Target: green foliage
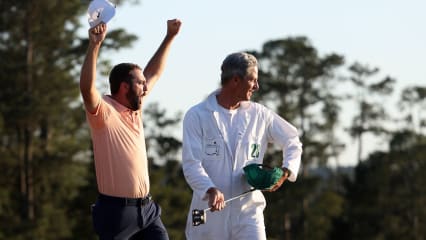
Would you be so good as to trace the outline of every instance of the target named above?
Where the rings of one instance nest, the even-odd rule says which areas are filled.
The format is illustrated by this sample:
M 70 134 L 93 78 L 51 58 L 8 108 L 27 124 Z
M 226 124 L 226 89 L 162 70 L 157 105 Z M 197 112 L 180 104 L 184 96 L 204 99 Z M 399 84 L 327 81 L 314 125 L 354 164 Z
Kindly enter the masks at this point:
M 5 212 L 0 216 L 1 225 L 7 227 L 1 234 L 7 238 L 12 237 L 18 239 L 61 239 L 71 236 L 71 231 L 65 226 L 73 224 L 66 217 L 64 205 L 78 194 L 74 188 L 80 184 L 80 175 L 85 169 L 77 167 L 73 161 L 73 156 L 80 150 L 88 135 L 77 133 L 83 122 L 82 111 L 69 105 L 78 98 L 78 87 L 71 72 L 75 65 L 78 53 L 69 51 L 73 48 L 71 39 L 75 36 L 74 30 L 66 30 L 64 26 L 78 27 L 77 14 L 81 12 L 81 6 L 75 0 L 62 3 L 51 1 L 9 1 L 2 4 L 2 17 L 5 21 L 0 31 L 1 86 L 0 97 L 2 118 L 5 122 L 2 129 L 3 137 L 0 155 L 6 155 L 8 159 L 2 159 L 1 165 L 7 167 L 9 175 L 4 180 L 9 183 L 1 187 L 8 199 Z M 48 12 L 56 12 L 54 21 L 45 17 Z
M 326 189 L 322 190 L 313 202 L 312 200 L 312 205 L 309 209 L 309 211 L 305 213 L 307 215 L 305 224 L 309 227 L 305 230 L 304 234 L 304 239 L 314 239 L 318 240 L 325 239 L 323 240 L 329 239 L 333 229 L 334 225 L 334 220 L 340 218 L 343 211 L 344 198 L 340 195 L 331 189 Z
M 180 122 L 181 118 L 181 113 L 177 113 L 171 117 L 167 116 L 165 109 L 160 109 L 159 105 L 158 103 L 154 103 L 144 107 L 144 125 L 146 129 L 145 132 L 147 148 L 148 154 L 153 163 L 161 165 L 168 161 L 176 161 L 180 158 L 177 155 L 181 147 L 181 141 L 176 138 L 177 133 L 173 131 Z
M 424 174 L 426 169 L 425 152 L 426 141 L 423 135 L 421 142 L 415 141 L 411 147 L 396 148 L 388 152 L 376 152 L 370 155 L 368 159 L 357 167 L 354 183 L 349 184 L 347 196 L 346 222 L 348 231 L 346 233 L 345 239 L 423 239 L 426 235 L 426 230 L 422 227 L 425 223 L 426 211 L 425 207 L 426 201 L 426 192 L 424 188 L 426 181 Z M 396 134 L 395 138 L 401 137 L 401 134 Z M 394 143 L 401 141 L 391 141 Z
M 405 122 L 407 128 L 414 132 L 422 132 L 424 135 L 425 131 L 424 130 L 426 126 L 426 118 L 425 114 L 423 110 L 426 106 L 426 87 L 418 86 L 414 86 L 410 87 L 404 88 L 401 94 L 400 100 L 398 104 L 400 109 L 405 115 L 400 116 Z
M 382 80 L 370 83 L 370 78 L 374 76 L 379 72 L 379 68 L 371 68 L 368 66 L 356 62 L 349 67 L 351 74 L 349 78 L 355 87 L 352 94 L 350 94 L 350 98 L 354 100 L 357 109 L 352 121 L 352 125 L 348 128 L 350 134 L 358 143 L 358 152 L 357 159 L 360 163 L 363 152 L 363 136 L 367 133 L 373 133 L 375 136 L 389 132 L 385 127 L 384 121 L 388 119 L 388 115 L 384 105 L 382 103 L 383 100 L 374 100 L 373 95 L 376 95 L 384 97 L 390 95 L 393 91 L 393 87 L 396 80 L 387 76 Z

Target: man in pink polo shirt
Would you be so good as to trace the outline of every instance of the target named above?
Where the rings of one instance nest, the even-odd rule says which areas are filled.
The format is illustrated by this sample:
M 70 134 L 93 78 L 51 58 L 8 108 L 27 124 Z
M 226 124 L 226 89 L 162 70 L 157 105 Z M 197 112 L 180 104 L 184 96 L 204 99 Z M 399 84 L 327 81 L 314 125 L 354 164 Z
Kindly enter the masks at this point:
M 101 45 L 105 38 L 108 26 L 103 22 L 89 30 L 89 47 L 81 71 L 80 88 L 86 111 L 87 118 L 91 131 L 99 196 L 92 213 L 93 221 L 95 230 L 101 239 L 168 239 L 168 234 L 160 218 L 162 208 L 152 201 L 149 192 L 150 188 L 147 159 L 141 108 L 143 99 L 150 91 L 164 70 L 167 57 L 173 40 L 180 30 L 181 21 L 177 19 L 167 20 L 167 34 L 156 52 L 144 69 L 133 63 L 122 63 L 114 66 L 109 75 L 109 79 L 111 95 L 101 95 L 96 88 L 96 63 Z

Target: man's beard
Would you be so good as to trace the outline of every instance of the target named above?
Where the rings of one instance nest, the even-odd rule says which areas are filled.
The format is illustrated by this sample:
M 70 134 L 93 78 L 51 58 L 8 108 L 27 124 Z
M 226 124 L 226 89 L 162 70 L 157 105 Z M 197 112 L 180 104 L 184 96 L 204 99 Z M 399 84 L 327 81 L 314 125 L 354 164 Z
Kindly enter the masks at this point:
M 132 86 L 131 86 L 129 91 L 126 96 L 130 104 L 130 109 L 134 111 L 136 111 L 140 109 L 141 104 L 141 100 L 139 96 L 137 95 Z

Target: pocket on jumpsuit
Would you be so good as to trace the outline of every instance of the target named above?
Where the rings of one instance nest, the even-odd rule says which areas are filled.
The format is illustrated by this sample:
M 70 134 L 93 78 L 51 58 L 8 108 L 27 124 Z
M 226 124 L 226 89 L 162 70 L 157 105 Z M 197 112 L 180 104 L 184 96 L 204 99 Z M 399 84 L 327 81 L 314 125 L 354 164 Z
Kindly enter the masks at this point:
M 203 142 L 203 146 L 204 158 L 207 160 L 219 160 L 223 158 L 223 152 L 224 144 L 222 139 L 220 138 L 205 138 Z
M 224 159 L 225 158 L 224 153 L 224 147 L 225 147 L 223 139 L 219 138 L 211 138 L 207 139 L 207 138 L 203 139 L 203 143 L 202 164 L 204 168 L 212 180 L 215 184 L 219 184 L 220 180 L 218 180 L 224 176 L 222 174 L 226 172 L 226 166 Z

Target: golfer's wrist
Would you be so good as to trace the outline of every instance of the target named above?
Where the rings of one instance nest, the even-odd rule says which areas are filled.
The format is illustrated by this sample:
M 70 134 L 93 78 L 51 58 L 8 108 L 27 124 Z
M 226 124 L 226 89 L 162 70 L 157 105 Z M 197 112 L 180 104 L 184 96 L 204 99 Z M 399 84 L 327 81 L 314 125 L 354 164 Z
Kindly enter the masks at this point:
M 94 52 L 98 53 L 101 47 L 102 42 L 101 44 L 101 42 L 95 43 L 97 42 L 91 42 L 93 41 L 89 42 L 88 51 L 96 51 Z
M 287 178 L 291 175 L 291 172 L 288 168 L 284 167 L 282 168 L 283 172 L 283 176 Z
M 215 192 L 216 190 L 216 188 L 212 187 L 210 187 L 206 192 L 206 194 L 211 194 Z

